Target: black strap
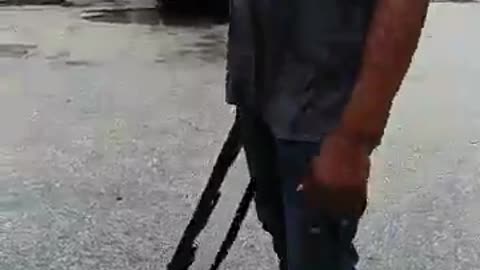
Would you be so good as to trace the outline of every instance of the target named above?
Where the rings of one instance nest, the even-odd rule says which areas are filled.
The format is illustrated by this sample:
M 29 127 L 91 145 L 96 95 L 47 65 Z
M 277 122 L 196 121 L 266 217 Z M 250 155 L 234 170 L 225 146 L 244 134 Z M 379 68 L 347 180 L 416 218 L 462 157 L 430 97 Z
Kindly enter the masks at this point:
M 224 144 L 213 168 L 212 172 L 191 219 L 183 234 L 172 259 L 167 266 L 167 270 L 187 270 L 192 264 L 195 258 L 195 254 L 198 247 L 195 241 L 198 236 L 205 227 L 213 211 L 217 204 L 221 194 L 220 191 L 221 186 L 229 169 L 238 155 L 242 147 L 241 138 L 241 130 L 239 118 L 237 114 L 233 125 L 230 130 L 227 138 Z M 246 207 L 240 207 L 246 213 L 248 209 L 248 203 Z M 246 192 L 247 199 L 252 196 L 250 192 Z M 232 239 L 227 236 L 228 240 L 233 243 Z M 236 232 L 233 239 L 233 241 L 236 236 Z M 229 247 L 225 250 L 228 252 Z M 218 264 L 223 260 L 223 257 Z
M 209 270 L 217 270 L 226 257 L 238 234 L 240 230 L 241 225 L 245 218 L 249 208 L 250 204 L 254 197 L 255 193 L 255 181 L 252 179 L 249 184 L 236 211 L 235 216 L 232 222 L 225 238 L 221 245 L 220 249 L 216 255 L 215 260 Z

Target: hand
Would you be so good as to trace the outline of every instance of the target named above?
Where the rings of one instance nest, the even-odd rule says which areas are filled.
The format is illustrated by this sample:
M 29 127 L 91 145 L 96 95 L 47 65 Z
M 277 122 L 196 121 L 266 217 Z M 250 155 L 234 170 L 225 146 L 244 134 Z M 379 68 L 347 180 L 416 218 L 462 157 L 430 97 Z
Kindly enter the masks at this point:
M 370 168 L 370 154 L 371 150 L 362 142 L 339 132 L 335 132 L 326 137 L 322 144 L 320 152 L 313 160 L 310 174 L 304 180 L 302 186 L 303 191 L 306 193 L 307 199 L 313 209 L 322 210 L 328 215 L 339 217 L 361 217 L 366 207 L 367 193 L 367 184 Z

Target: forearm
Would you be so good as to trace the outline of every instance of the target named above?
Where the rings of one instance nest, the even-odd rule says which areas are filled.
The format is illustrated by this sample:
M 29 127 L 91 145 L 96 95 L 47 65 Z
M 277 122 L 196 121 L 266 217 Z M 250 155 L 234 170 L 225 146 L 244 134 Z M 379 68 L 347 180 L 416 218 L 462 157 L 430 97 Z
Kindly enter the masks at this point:
M 429 0 L 377 0 L 377 4 L 366 41 L 361 68 L 351 98 L 344 111 L 339 129 L 368 143 L 372 149 L 380 143 L 389 115 L 393 100 L 408 70 L 420 37 L 428 7 Z

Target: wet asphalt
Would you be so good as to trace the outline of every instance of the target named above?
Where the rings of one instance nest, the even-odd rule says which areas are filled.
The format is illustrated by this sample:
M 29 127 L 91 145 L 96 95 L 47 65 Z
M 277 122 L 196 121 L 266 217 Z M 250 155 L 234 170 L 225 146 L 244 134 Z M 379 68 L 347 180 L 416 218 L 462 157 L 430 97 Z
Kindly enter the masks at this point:
M 191 214 L 233 117 L 230 107 L 224 104 L 225 36 L 227 27 L 199 17 L 179 17 L 157 12 L 149 0 L 132 2 L 77 0 L 74 6 L 0 6 L 0 192 L 0 270 L 134 270 L 164 269 Z M 439 3 L 432 5 L 422 40 L 412 68 L 396 101 L 383 144 L 373 155 L 374 166 L 370 187 L 370 205 L 356 240 L 362 259 L 359 269 L 372 270 L 480 270 L 480 120 L 479 91 L 480 5 L 473 3 Z M 248 180 L 244 161 L 241 157 L 229 175 L 220 205 L 206 231 L 200 238 L 200 249 L 194 269 L 207 269 L 222 238 Z M 251 210 L 237 241 L 222 269 L 275 269 L 275 260 L 268 235 L 263 232 Z

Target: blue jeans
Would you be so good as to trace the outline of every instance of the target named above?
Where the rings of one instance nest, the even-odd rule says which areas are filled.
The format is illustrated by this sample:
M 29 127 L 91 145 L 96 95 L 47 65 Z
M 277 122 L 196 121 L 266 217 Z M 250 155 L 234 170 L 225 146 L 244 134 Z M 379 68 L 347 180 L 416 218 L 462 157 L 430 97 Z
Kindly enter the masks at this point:
M 297 190 L 300 179 L 307 173 L 311 159 L 317 154 L 320 148 L 321 142 L 306 142 L 281 140 L 274 138 L 266 124 L 258 118 L 245 115 L 241 115 L 244 148 L 251 177 L 256 180 L 256 206 L 257 214 L 265 230 L 270 233 L 273 239 L 274 249 L 280 259 L 280 270 L 354 270 L 359 258 L 357 253 L 352 243 L 357 231 L 358 219 L 346 217 L 334 220 L 317 211 L 313 211 L 305 204 L 302 192 Z

